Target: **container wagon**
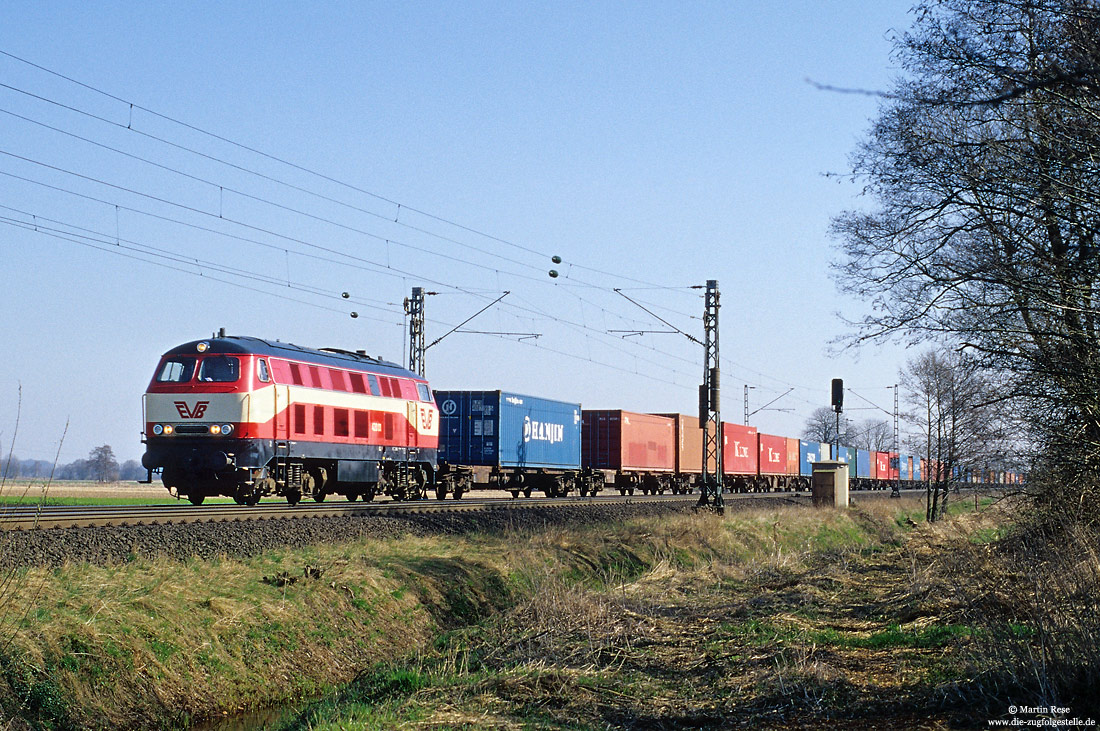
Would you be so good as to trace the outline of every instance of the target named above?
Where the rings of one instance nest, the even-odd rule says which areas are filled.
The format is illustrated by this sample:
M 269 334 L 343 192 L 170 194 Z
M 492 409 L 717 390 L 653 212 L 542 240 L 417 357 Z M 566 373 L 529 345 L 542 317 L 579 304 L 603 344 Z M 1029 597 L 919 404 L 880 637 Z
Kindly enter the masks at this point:
M 610 484 L 622 494 L 633 494 L 638 488 L 645 494 L 659 494 L 672 488 L 676 471 L 676 430 L 675 419 L 651 414 L 643 414 L 620 410 L 583 410 L 582 415 L 583 431 L 582 462 L 587 474 L 594 477 L 598 485 Z
M 517 498 L 521 493 L 528 497 L 537 489 L 549 497 L 565 496 L 575 488 L 587 495 L 589 486 L 581 475 L 581 408 L 579 404 L 551 400 L 503 391 L 469 391 L 439 390 L 434 393 L 440 412 L 438 481 L 440 491 L 449 492 L 457 498 L 475 486 L 504 489 Z

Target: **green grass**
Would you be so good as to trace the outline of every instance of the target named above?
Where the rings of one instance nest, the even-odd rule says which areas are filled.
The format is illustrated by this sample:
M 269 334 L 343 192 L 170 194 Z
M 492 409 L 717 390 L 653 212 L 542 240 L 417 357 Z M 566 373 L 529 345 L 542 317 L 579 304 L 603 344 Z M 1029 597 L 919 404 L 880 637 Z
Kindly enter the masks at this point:
M 20 497 L 9 495 L 0 497 L 0 506 L 40 506 L 50 507 L 73 506 L 123 506 L 162 505 L 182 503 L 189 504 L 186 500 L 177 500 L 169 496 L 166 491 L 164 498 L 112 498 L 90 497 L 45 497 L 28 495 Z M 203 505 L 233 503 L 232 498 L 208 498 Z

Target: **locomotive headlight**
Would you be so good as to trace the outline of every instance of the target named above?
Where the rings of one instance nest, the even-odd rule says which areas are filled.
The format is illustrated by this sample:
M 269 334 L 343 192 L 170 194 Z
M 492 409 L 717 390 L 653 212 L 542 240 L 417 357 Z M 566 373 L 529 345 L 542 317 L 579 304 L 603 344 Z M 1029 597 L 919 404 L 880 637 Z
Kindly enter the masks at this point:
M 229 435 L 233 430 L 233 426 L 230 424 L 225 424 L 221 426 L 221 432 L 225 435 Z
M 222 431 L 222 427 L 218 425 L 210 425 L 210 433 L 216 435 L 220 434 Z
M 161 435 L 164 431 L 164 427 L 160 424 L 154 425 L 152 430 L 154 435 Z
M 171 435 L 174 431 L 174 427 L 170 424 L 166 424 L 163 428 L 164 435 Z

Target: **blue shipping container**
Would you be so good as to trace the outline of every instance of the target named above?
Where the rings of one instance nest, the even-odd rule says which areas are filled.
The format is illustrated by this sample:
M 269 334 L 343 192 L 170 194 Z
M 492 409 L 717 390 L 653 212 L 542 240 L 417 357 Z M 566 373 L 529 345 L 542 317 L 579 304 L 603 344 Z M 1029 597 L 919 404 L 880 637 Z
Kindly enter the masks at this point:
M 900 455 L 899 460 L 899 475 L 901 480 L 910 480 L 909 469 L 910 458 L 906 455 Z
M 871 456 L 869 450 L 856 449 L 856 477 L 863 478 L 871 478 Z
M 855 477 L 855 471 L 857 456 L 855 447 L 839 446 L 838 453 L 836 460 L 841 462 L 845 462 L 849 464 L 849 473 L 850 477 Z
M 435 397 L 440 413 L 439 459 L 452 464 L 509 468 L 579 469 L 581 458 L 581 405 L 498 391 L 435 391 Z
M 813 464 L 820 461 L 827 461 L 829 458 L 829 445 L 824 443 L 800 441 L 800 474 L 803 476 L 812 476 Z

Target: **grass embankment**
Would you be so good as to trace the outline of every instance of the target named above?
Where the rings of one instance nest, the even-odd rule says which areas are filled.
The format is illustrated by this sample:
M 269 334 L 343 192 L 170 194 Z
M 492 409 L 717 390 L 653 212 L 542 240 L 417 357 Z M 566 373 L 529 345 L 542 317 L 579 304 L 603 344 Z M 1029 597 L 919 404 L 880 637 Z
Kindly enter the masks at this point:
M 614 726 L 686 728 L 751 722 L 774 725 L 844 719 L 856 722 L 929 718 L 956 704 L 973 673 L 973 648 L 987 630 L 968 621 L 965 598 L 932 573 L 944 539 L 983 550 L 997 520 L 967 516 L 964 534 L 908 525 L 924 513 L 916 503 L 881 501 L 847 512 L 788 509 L 632 521 L 599 529 L 546 528 L 504 536 L 412 537 L 272 553 L 260 559 L 181 562 L 139 559 L 120 567 L 73 566 L 60 571 L 25 570 L 13 575 L 4 609 L 1 699 L 8 710 L 51 726 L 150 726 L 331 693 L 297 719 L 299 728 L 386 728 L 405 723 L 430 728 L 589 728 Z

